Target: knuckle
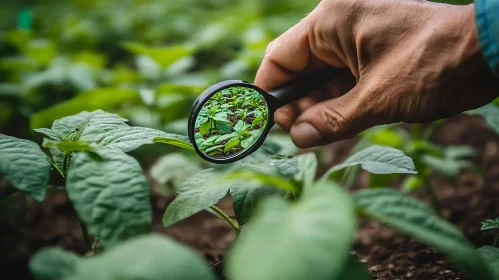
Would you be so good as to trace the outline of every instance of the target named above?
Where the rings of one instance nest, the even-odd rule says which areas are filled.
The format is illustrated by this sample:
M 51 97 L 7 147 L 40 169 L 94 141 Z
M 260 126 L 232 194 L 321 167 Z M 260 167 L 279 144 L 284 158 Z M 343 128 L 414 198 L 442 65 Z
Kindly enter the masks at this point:
M 399 89 L 387 80 L 381 79 L 376 79 L 362 94 L 359 99 L 359 108 L 363 108 L 362 112 L 366 118 L 381 120 L 384 123 L 401 122 L 404 117 L 404 108 L 398 94 L 396 93 Z
M 268 59 L 272 54 L 278 47 L 280 44 L 280 38 L 276 38 L 267 45 L 264 57 L 266 59 Z
M 346 123 L 347 125 L 347 120 L 341 112 L 335 108 L 328 108 L 323 111 L 325 123 L 324 122 L 325 128 L 325 132 L 327 132 L 327 134 L 334 134 L 345 133 Z

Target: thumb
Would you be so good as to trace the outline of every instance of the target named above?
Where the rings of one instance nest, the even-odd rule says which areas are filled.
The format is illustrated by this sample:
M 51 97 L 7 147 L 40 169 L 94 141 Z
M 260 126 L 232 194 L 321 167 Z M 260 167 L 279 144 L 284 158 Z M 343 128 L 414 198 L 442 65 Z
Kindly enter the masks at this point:
M 357 84 L 354 88 L 344 95 L 318 103 L 304 111 L 296 120 L 290 130 L 291 138 L 296 146 L 302 148 L 308 148 L 328 144 L 333 142 L 347 139 L 355 136 L 362 131 L 375 125 L 384 123 L 381 118 L 375 116 L 369 112 L 369 102 L 363 102 L 361 97 L 366 96 L 365 91 L 361 84 Z

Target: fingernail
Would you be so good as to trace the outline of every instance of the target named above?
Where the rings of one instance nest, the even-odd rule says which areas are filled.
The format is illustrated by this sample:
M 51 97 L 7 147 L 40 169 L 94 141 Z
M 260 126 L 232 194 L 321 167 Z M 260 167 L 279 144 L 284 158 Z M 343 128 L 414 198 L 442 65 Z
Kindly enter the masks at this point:
M 320 141 L 321 136 L 318 130 L 313 126 L 309 123 L 305 122 L 301 122 L 292 127 L 291 132 L 294 141 L 297 146 L 303 148 L 307 148 L 313 146 Z

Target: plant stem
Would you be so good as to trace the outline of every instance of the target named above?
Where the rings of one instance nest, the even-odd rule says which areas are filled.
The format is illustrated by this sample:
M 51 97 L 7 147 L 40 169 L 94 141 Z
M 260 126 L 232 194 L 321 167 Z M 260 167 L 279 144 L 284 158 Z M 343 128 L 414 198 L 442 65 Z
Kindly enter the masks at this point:
M 237 237 L 238 236 L 240 232 L 240 229 L 228 215 L 219 208 L 215 206 L 211 206 L 210 208 L 214 210 L 216 212 L 231 225 L 236 232 Z
M 421 139 L 421 133 L 422 135 L 421 128 L 421 124 L 413 124 L 411 128 L 411 132 L 413 140 L 414 139 Z
M 84 242 L 87 248 L 87 250 L 92 250 L 93 247 L 91 242 L 90 239 L 86 225 L 85 226 L 84 222 L 79 219 L 78 218 L 80 226 L 80 227 Z
M 499 237 L 499 235 L 496 235 L 493 243 L 493 246 L 496 247 Z
M 69 165 L 70 160 L 71 158 L 71 154 L 66 154 L 63 161 L 63 171 L 65 175 L 66 176 L 67 176 Z
M 429 197 L 433 208 L 440 217 L 441 215 L 441 206 L 439 201 L 428 179 L 426 179 L 424 184 L 424 188 L 426 192 Z
M 65 176 L 63 170 L 59 169 L 50 159 L 50 163 L 62 178 L 63 179 L 65 179 Z

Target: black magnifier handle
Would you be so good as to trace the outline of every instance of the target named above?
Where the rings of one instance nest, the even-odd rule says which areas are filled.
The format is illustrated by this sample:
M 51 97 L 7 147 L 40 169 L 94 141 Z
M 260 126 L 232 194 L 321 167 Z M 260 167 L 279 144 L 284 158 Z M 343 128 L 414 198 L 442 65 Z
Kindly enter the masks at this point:
M 268 92 L 268 93 L 276 98 L 277 109 L 296 100 L 304 96 L 308 93 L 315 89 L 319 88 L 332 79 L 337 72 L 338 74 L 339 68 L 327 67 L 308 73 L 301 77 L 293 80 L 277 87 Z

